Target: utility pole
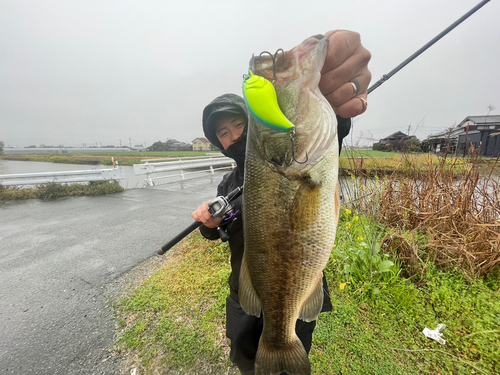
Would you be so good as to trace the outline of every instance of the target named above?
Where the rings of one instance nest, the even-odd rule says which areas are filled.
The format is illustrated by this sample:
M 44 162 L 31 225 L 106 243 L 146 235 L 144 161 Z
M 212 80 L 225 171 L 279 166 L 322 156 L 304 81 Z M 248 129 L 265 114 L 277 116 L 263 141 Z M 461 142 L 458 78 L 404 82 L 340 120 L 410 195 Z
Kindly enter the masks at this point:
M 129 143 L 130 149 L 132 149 L 131 144 L 131 138 L 129 138 Z

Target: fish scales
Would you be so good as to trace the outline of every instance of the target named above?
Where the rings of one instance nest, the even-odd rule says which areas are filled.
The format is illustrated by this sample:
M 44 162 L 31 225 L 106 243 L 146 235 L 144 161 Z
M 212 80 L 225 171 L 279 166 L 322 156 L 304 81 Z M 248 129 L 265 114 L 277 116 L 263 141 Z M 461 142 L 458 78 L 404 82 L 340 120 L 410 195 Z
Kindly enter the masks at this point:
M 272 131 L 250 118 L 248 132 L 245 171 L 245 188 L 243 203 L 245 246 L 240 277 L 239 297 L 242 308 L 249 314 L 260 316 L 262 311 L 264 324 L 256 358 L 255 371 L 257 375 L 279 374 L 284 371 L 292 375 L 311 374 L 311 366 L 306 352 L 295 332 L 296 319 L 311 321 L 318 317 L 323 303 L 322 272 L 328 261 L 334 242 L 339 213 L 338 178 L 338 162 L 339 156 L 336 117 L 331 107 L 319 91 L 318 85 L 328 46 L 326 37 L 316 36 L 307 39 L 276 61 L 277 77 L 275 87 L 280 107 L 287 118 L 295 125 L 294 150 L 295 161 L 289 162 L 292 154 L 289 134 Z M 255 73 L 272 80 L 272 62 L 263 57 L 256 61 Z

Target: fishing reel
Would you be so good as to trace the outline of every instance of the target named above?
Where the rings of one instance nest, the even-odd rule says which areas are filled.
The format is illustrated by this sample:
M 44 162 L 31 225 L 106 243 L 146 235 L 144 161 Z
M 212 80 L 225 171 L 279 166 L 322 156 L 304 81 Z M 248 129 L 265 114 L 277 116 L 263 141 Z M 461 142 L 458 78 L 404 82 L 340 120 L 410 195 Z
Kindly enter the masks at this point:
M 225 242 L 229 239 L 229 235 L 228 235 L 226 230 L 226 226 L 231 220 L 235 220 L 237 213 L 234 213 L 234 208 L 230 203 L 240 195 L 241 195 L 244 187 L 238 187 L 229 193 L 227 197 L 219 196 L 211 200 L 208 206 L 208 210 L 212 217 L 217 218 L 222 218 L 221 224 L 216 228 L 222 241 Z
M 210 201 L 208 207 L 209 212 L 213 218 L 222 218 L 227 214 L 232 212 L 233 208 L 228 201 L 226 197 L 222 196 L 219 196 Z

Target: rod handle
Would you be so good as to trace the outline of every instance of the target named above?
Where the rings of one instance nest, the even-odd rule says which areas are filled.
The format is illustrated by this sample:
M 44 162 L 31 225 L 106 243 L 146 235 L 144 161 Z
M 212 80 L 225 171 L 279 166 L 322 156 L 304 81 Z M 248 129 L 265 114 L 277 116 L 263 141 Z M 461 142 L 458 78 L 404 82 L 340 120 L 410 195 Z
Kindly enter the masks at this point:
M 159 249 L 157 252 L 160 256 L 164 254 L 180 241 L 194 230 L 199 227 L 202 223 L 197 221 L 194 221 L 194 222 L 173 238 Z

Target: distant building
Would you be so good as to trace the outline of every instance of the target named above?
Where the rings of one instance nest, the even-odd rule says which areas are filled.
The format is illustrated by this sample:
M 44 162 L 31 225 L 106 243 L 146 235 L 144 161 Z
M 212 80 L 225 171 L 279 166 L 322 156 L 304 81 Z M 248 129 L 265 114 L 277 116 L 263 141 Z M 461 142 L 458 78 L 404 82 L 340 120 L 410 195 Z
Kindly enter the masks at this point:
M 384 151 L 394 151 L 413 152 L 419 150 L 419 142 L 416 136 L 412 135 L 412 136 L 406 134 L 399 131 L 381 139 L 377 142 L 373 144 L 373 150 Z
M 145 145 L 138 144 L 140 145 L 135 145 L 132 150 L 137 151 L 146 151 L 146 147 L 143 146 Z
M 146 148 L 146 151 L 191 151 L 191 145 L 187 143 L 177 141 L 177 140 L 173 139 L 169 139 L 165 142 L 157 141 L 150 146 Z
M 379 144 L 383 145 L 390 144 L 404 140 L 408 140 L 417 139 L 417 137 L 413 135 L 413 136 L 408 135 L 399 131 L 390 135 L 385 138 L 379 140 Z
M 468 116 L 459 124 L 456 127 L 450 128 L 443 132 L 429 136 L 427 140 L 430 150 L 436 152 L 446 152 L 455 153 L 459 155 L 466 155 L 472 146 L 479 155 L 488 156 L 500 156 L 500 115 L 491 115 L 489 116 Z
M 169 144 L 170 151 L 192 150 L 191 149 L 190 144 L 183 142 L 176 141 L 174 140 L 175 141 Z
M 193 147 L 193 151 L 210 151 L 214 149 L 210 142 L 209 142 L 207 138 L 197 138 L 192 141 Z

